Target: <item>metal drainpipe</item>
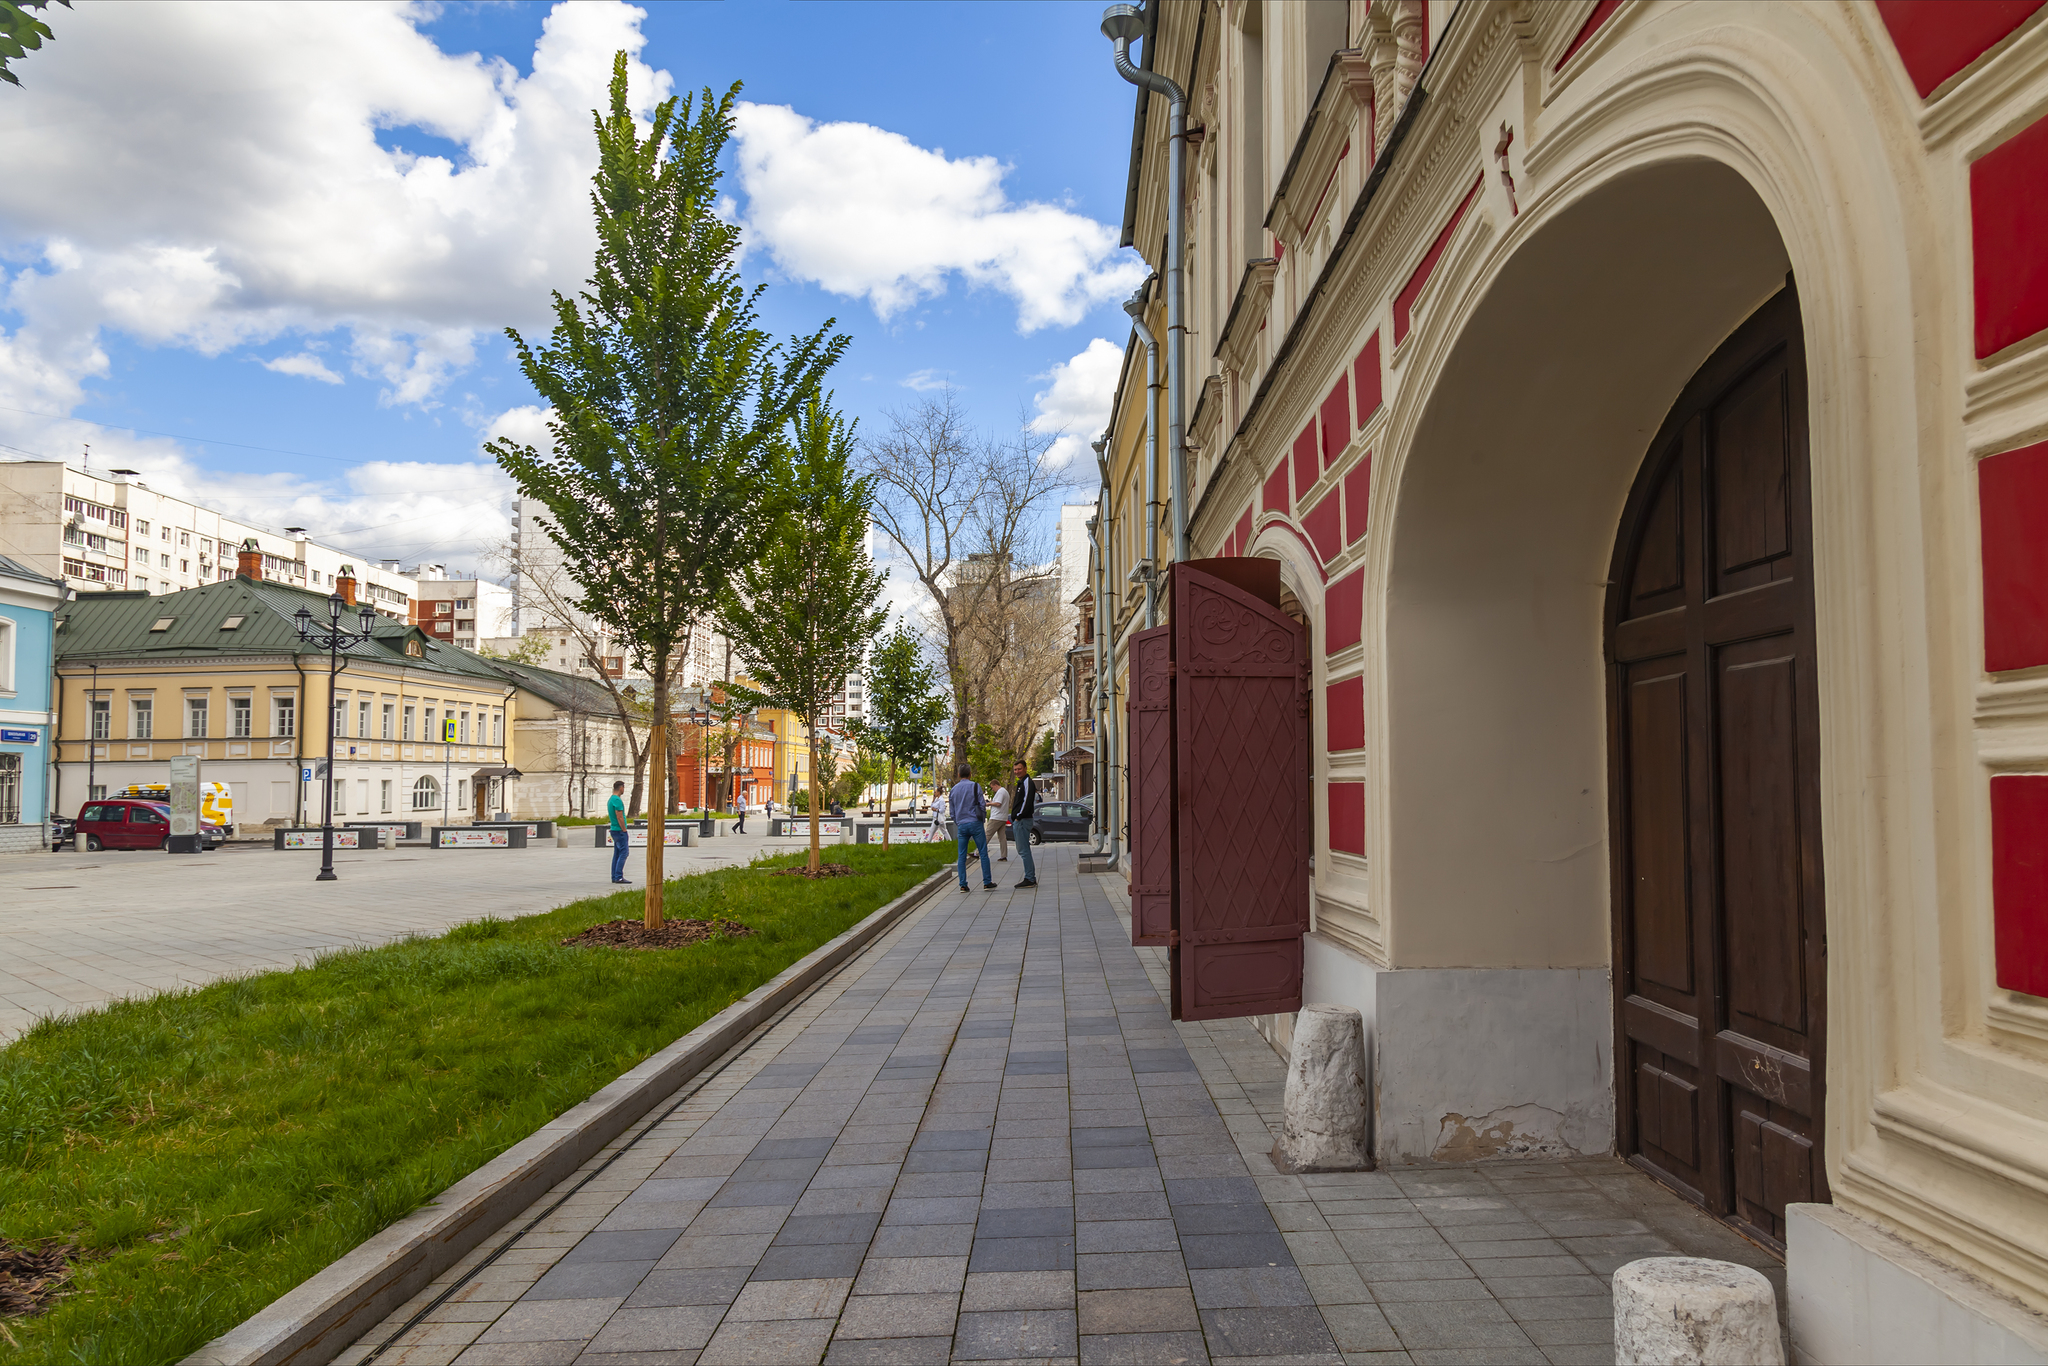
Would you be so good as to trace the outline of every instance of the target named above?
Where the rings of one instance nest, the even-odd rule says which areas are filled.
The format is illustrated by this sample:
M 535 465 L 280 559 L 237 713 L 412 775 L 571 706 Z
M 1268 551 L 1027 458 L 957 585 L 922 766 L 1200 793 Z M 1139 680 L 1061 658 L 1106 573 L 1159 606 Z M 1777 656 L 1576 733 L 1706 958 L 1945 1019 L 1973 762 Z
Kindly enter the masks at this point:
M 1159 382 L 1157 341 L 1144 322 L 1146 286 L 1141 286 L 1123 305 L 1147 354 L 1146 454 L 1145 475 L 1146 534 L 1144 557 L 1148 571 L 1146 577 L 1146 627 L 1157 626 L 1157 606 L 1159 579 L 1158 560 L 1157 436 L 1156 422 Z
M 1105 9 L 1100 30 L 1113 41 L 1116 71 L 1129 82 L 1164 97 L 1170 102 L 1166 268 L 1168 329 L 1167 382 L 1170 476 L 1173 516 L 1173 557 L 1176 563 L 1187 559 L 1184 469 L 1186 459 L 1184 406 L 1185 384 L 1183 353 L 1186 332 L 1183 281 L 1186 136 L 1186 96 L 1177 84 L 1161 74 L 1141 70 L 1129 60 L 1129 43 L 1144 34 L 1144 13 L 1138 6 L 1117 3 Z
M 1113 865 L 1118 855 L 1117 791 L 1114 779 L 1115 735 L 1109 671 L 1114 657 L 1107 653 L 1107 595 L 1106 522 L 1110 493 L 1105 437 L 1093 444 L 1101 476 L 1097 516 L 1089 523 L 1096 556 L 1095 633 L 1096 669 L 1094 696 L 1096 716 L 1096 783 L 1098 795 L 1098 815 L 1107 838 L 1107 850 Z

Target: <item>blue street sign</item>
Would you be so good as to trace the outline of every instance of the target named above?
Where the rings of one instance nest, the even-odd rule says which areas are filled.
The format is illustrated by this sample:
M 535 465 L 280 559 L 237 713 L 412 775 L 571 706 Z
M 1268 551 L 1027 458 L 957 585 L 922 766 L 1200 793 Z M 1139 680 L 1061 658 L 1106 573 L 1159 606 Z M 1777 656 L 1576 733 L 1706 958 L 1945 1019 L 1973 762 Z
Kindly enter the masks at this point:
M 302 782 L 309 782 L 312 780 L 313 772 L 309 766 L 308 768 L 302 768 Z
M 0 743 L 32 745 L 39 743 L 39 732 L 34 730 L 18 729 L 0 729 Z

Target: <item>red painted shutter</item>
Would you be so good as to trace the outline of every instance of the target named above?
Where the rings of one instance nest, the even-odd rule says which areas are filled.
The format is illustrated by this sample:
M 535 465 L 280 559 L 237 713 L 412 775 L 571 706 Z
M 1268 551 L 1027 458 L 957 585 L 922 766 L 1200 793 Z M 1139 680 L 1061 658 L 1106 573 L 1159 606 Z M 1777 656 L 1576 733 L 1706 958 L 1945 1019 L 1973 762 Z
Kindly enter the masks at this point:
M 1130 637 L 1131 679 L 1127 700 L 1130 808 L 1132 943 L 1167 945 L 1173 923 L 1174 859 L 1173 627 L 1169 625 L 1142 630 Z
M 1267 559 L 1182 562 L 1173 567 L 1174 690 L 1179 886 L 1172 947 L 1175 1019 L 1197 1020 L 1294 1011 L 1301 1005 L 1302 937 L 1308 927 L 1311 826 L 1307 640 L 1304 628 L 1279 609 L 1278 563 Z

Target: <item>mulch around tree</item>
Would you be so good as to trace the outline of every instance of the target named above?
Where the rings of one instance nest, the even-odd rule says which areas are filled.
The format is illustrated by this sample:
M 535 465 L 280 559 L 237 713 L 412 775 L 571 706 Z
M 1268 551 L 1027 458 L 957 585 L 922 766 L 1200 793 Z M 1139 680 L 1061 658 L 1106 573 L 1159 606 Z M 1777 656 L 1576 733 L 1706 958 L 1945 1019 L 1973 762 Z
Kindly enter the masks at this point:
M 33 1316 L 44 1312 L 72 1275 L 72 1262 L 81 1251 L 74 1245 L 54 1244 L 37 1247 L 13 1244 L 0 1238 L 0 1318 Z
M 721 918 L 709 920 L 693 919 L 665 920 L 660 928 L 649 931 L 641 920 L 619 919 L 598 924 L 559 942 L 565 946 L 610 947 L 642 950 L 673 949 L 716 938 L 752 937 L 757 931 L 742 923 Z
M 825 863 L 814 872 L 807 867 L 797 867 L 770 871 L 769 876 L 800 876 L 810 878 L 824 878 L 856 875 L 856 870 L 849 865 Z

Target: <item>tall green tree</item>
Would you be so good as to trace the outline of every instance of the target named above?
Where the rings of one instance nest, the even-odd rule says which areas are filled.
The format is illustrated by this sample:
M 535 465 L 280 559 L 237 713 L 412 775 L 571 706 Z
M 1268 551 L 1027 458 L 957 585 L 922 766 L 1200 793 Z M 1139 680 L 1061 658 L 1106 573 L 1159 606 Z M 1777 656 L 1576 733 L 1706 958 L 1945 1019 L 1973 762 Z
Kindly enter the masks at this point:
M 501 440 L 487 446 L 523 495 L 545 506 L 547 529 L 564 552 L 564 569 L 583 593 L 578 607 L 612 630 L 651 679 L 646 925 L 661 924 L 663 825 L 669 779 L 667 729 L 674 702 L 674 674 L 695 630 L 711 618 L 737 567 L 757 560 L 775 522 L 765 493 L 772 481 L 781 432 L 848 343 L 825 328 L 781 344 L 756 325 L 760 288 L 745 290 L 736 267 L 741 233 L 717 213 L 720 156 L 732 133 L 737 82 L 722 97 L 672 98 L 660 103 L 644 136 L 627 102 L 627 54 L 615 56 L 608 114 L 594 115 L 599 162 L 592 184 L 599 245 L 589 286 L 572 298 L 554 293 L 554 333 L 541 347 L 508 329 L 528 381 L 552 407 L 550 450 Z
M 736 583 L 721 599 L 718 619 L 753 686 L 727 681 L 724 688 L 754 707 L 784 707 L 802 718 L 808 731 L 811 775 L 809 867 L 814 874 L 820 866 L 819 821 L 827 763 L 820 727 L 830 702 L 860 664 L 887 614 L 877 606 L 885 581 L 866 549 L 872 494 L 868 481 L 851 473 L 853 427 L 830 408 L 829 396 L 811 395 L 795 414 L 790 451 L 780 467 L 774 493 L 781 515 L 764 549 L 741 566 Z
M 871 653 L 866 678 L 871 722 L 858 729 L 864 742 L 888 757 L 887 788 L 891 812 L 898 766 L 929 763 L 939 747 L 939 731 L 948 718 L 950 707 L 941 691 L 939 670 L 927 662 L 919 640 L 901 626 Z M 889 844 L 889 826 L 884 822 L 884 845 Z

